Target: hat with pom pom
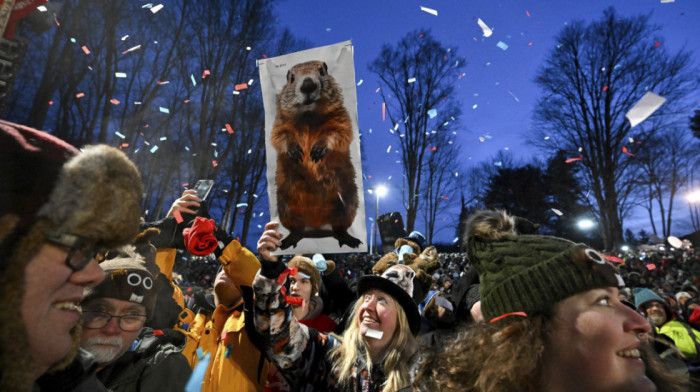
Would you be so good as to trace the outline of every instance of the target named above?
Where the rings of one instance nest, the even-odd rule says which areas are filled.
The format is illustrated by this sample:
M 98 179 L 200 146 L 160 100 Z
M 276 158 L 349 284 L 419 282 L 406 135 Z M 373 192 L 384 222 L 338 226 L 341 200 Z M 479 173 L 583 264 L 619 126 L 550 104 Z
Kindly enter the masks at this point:
M 614 266 L 607 261 L 601 254 L 584 244 L 578 244 L 558 237 L 525 234 L 520 236 L 517 231 L 514 218 L 501 211 L 484 210 L 472 215 L 467 222 L 465 231 L 468 255 L 469 259 L 479 273 L 482 308 L 485 319 L 495 321 L 501 316 L 523 311 L 526 315 L 548 314 L 556 303 L 573 295 L 595 288 L 624 286 L 624 282 Z

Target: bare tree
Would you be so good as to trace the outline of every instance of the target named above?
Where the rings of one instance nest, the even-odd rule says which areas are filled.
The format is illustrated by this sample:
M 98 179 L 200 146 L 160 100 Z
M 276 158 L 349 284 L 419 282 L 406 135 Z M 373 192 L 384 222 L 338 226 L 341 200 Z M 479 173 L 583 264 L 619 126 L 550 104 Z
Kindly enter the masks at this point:
M 423 166 L 427 158 L 428 149 L 433 146 L 438 132 L 444 132 L 452 129 L 461 112 L 452 95 L 455 81 L 466 63 L 456 55 L 456 48 L 446 48 L 428 32 L 413 31 L 404 36 L 395 46 L 387 44 L 383 45 L 380 55 L 369 65 L 369 69 L 378 76 L 381 82 L 381 93 L 386 106 L 386 114 L 401 149 L 405 186 L 404 202 L 406 209 L 406 228 L 408 232 L 414 230 L 415 222 L 420 205 L 420 192 L 422 185 Z
M 566 26 L 559 35 L 557 47 L 552 50 L 540 71 L 537 81 L 543 92 L 535 110 L 535 125 L 532 132 L 531 143 L 546 151 L 566 150 L 572 158 L 580 157 L 583 168 L 580 172 L 583 181 L 595 198 L 597 215 L 605 248 L 609 249 L 622 241 L 622 225 L 625 214 L 630 208 L 629 198 L 634 186 L 629 173 L 630 157 L 622 151 L 631 136 L 638 141 L 643 141 L 673 125 L 685 110 L 683 100 L 698 84 L 687 52 L 668 53 L 657 34 L 658 28 L 650 25 L 648 16 L 621 17 L 611 8 L 605 11 L 602 18 L 587 25 L 580 21 L 575 21 Z M 648 90 L 667 98 L 666 104 L 636 129 L 639 133 L 633 133 L 624 115 Z

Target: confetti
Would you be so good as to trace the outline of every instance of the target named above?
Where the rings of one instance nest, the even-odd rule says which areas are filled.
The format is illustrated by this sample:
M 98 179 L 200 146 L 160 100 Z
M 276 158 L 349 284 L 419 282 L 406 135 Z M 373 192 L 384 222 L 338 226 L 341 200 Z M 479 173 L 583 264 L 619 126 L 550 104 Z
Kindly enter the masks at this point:
M 574 158 L 570 158 L 565 161 L 565 163 L 570 163 L 576 161 L 582 161 L 582 156 L 581 156 Z
M 520 102 L 518 98 L 514 95 L 512 91 L 509 90 L 508 93 L 517 101 L 515 102 Z
M 169 109 L 163 107 L 159 107 L 159 111 L 162 113 L 170 114 Z
M 111 103 L 115 105 L 119 105 L 120 103 L 120 101 L 116 99 L 111 99 L 110 102 Z
M 630 156 L 634 156 L 634 154 L 629 152 L 626 146 L 623 146 L 622 148 L 622 152 Z
M 453 241 L 451 242 L 453 243 L 457 243 L 459 239 L 459 237 L 455 237 Z
M 646 267 L 648 270 L 654 270 L 656 269 L 656 265 L 651 263 L 649 264 L 647 264 Z
M 654 48 L 658 48 L 660 46 L 661 42 L 659 40 L 654 46 Z
M 115 135 L 123 139 L 125 139 L 125 135 L 121 134 L 121 133 L 117 131 L 116 130 Z
M 164 137 L 162 137 L 158 140 L 163 141 L 167 140 L 167 138 L 165 135 Z
M 600 254 L 607 260 L 613 262 L 619 263 L 623 263 L 624 261 L 623 259 L 613 256 L 606 255 L 604 254 Z
M 436 151 L 437 149 L 437 147 L 432 147 L 427 149 L 430 151 Z
M 529 18 L 531 16 L 529 12 L 529 11 L 526 10 L 526 14 Z
M 375 93 L 378 93 L 381 89 L 381 87 L 378 87 L 375 91 Z
M 191 74 L 191 81 L 194 87 L 195 85 L 196 87 L 196 82 L 195 78 L 193 74 Z
M 85 93 L 81 93 L 83 92 L 76 94 L 75 98 L 76 97 L 78 99 L 79 99 L 85 96 Z
M 230 124 L 226 123 L 225 125 L 226 129 L 227 130 L 229 134 L 233 134 L 234 132 L 234 131 Z
M 173 211 L 173 216 L 175 217 L 176 221 L 178 224 L 183 222 L 184 220 L 182 216 L 180 211 L 176 209 L 176 210 Z
M 249 88 L 247 83 L 242 83 L 240 84 L 236 84 L 234 89 L 237 91 Z
M 126 41 L 124 40 L 128 39 L 129 35 L 127 34 L 128 35 L 123 35 L 125 36 L 121 37 L 121 41 Z
M 383 101 L 382 106 L 382 121 L 385 121 L 386 105 Z
M 158 150 L 158 146 L 156 145 L 154 145 L 150 150 L 151 153 L 153 153 L 157 151 Z
M 430 118 L 432 118 L 436 117 L 437 113 L 437 110 L 435 109 L 430 109 L 429 111 L 428 109 L 428 114 Z
M 472 109 L 476 109 L 478 105 L 476 104 L 475 103 L 472 107 Z
M 663 5 L 663 3 L 672 3 L 676 1 L 674 0 L 662 0 L 660 1 Z
M 506 50 L 508 49 L 508 45 L 502 41 L 499 41 L 497 44 L 498 47 L 505 51 Z
M 382 339 L 383 335 L 383 332 L 378 330 L 370 329 L 372 328 L 367 328 L 365 335 L 367 337 L 373 338 L 378 340 Z
M 126 50 L 127 51 L 122 52 L 122 54 L 124 54 L 137 50 L 141 48 L 141 45 L 136 45 L 138 46 L 135 46 Z
M 427 7 L 420 6 L 420 9 L 423 11 L 431 14 L 437 16 L 438 14 L 437 10 L 432 9 Z
M 361 78 L 360 80 L 357 84 L 357 86 L 358 86 L 362 85 L 363 81 Z
M 391 149 L 391 145 L 390 144 L 386 152 L 389 153 Z
M 159 85 L 163 85 L 168 84 L 171 82 L 167 81 L 157 81 L 156 84 Z
M 86 55 L 90 55 L 91 53 L 89 49 L 86 45 L 83 45 L 81 48 L 85 54 Z
M 248 203 L 238 203 L 236 206 L 236 208 L 247 207 L 248 207 Z
M 605 92 L 608 90 L 608 85 L 606 85 L 604 86 L 602 91 Z
M 412 78 L 408 79 L 408 83 L 414 83 L 416 80 L 415 76 L 414 78 Z
M 202 78 L 205 78 L 210 75 L 210 71 L 208 70 L 204 70 L 202 76 Z
M 666 100 L 665 98 L 655 94 L 649 90 L 625 115 L 625 117 L 630 120 L 631 128 L 642 122 L 661 106 Z
M 127 76 L 127 74 L 123 72 L 115 72 L 115 77 L 118 78 L 126 78 Z
M 477 22 L 478 24 L 481 28 L 483 32 L 483 36 L 488 38 L 489 37 L 491 36 L 493 32 L 492 29 L 487 26 L 485 22 L 484 22 L 479 18 Z
M 151 8 L 150 7 L 150 11 L 154 14 L 161 10 L 164 7 L 163 4 L 159 4 L 155 6 Z
M 129 146 L 129 143 L 122 143 L 120 146 L 120 148 L 125 148 Z
M 247 84 L 250 85 L 252 85 L 254 83 L 254 79 L 250 79 Z
M 558 216 L 563 216 L 563 214 L 560 210 L 553 208 L 550 209 Z
M 213 160 L 212 163 L 213 167 L 217 167 L 218 165 L 216 160 Z

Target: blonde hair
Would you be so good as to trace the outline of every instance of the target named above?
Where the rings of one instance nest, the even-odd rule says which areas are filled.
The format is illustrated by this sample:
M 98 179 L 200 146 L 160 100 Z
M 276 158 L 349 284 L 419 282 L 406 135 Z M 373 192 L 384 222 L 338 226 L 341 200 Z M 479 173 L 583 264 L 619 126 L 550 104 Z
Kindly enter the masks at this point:
M 382 361 L 386 378 L 383 388 L 383 392 L 395 392 L 411 384 L 408 360 L 415 352 L 416 340 L 411 331 L 405 311 L 393 297 L 389 296 L 397 311 L 397 327 Z M 367 365 L 367 370 L 371 372 L 372 361 L 370 355 L 369 348 L 364 337 L 359 330 L 360 323 L 357 317 L 360 308 L 363 303 L 362 295 L 356 302 L 351 313 L 351 322 L 341 337 L 342 344 L 328 354 L 333 362 L 333 372 L 337 374 L 339 385 L 348 385 L 354 376 L 353 369 L 361 355 L 363 362 Z

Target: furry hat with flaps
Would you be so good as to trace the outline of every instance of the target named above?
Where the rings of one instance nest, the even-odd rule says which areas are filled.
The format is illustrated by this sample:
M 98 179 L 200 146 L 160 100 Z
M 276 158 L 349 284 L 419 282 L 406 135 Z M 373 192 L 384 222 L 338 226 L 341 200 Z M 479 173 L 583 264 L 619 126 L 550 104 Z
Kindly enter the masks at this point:
M 371 289 L 378 289 L 392 296 L 403 309 L 405 311 L 411 331 L 414 336 L 418 334 L 421 322 L 417 304 L 413 297 L 415 272 L 411 268 L 404 265 L 394 265 L 386 270 L 381 276 L 371 275 L 362 276 L 358 281 L 357 288 L 358 297 L 362 297 L 363 294 Z
M 311 296 L 314 296 L 318 292 L 321 280 L 321 276 L 319 271 L 311 259 L 308 258 L 301 255 L 295 255 L 287 264 L 287 268 L 297 268 L 299 272 L 309 276 L 312 286 Z
M 516 312 L 524 312 L 528 315 L 541 314 L 549 314 L 556 303 L 571 296 L 594 288 L 623 286 L 624 283 L 616 268 L 597 252 L 583 244 L 579 244 L 557 237 L 534 235 L 518 235 L 515 228 L 514 219 L 503 211 L 479 211 L 469 218 L 466 229 L 468 257 L 479 273 L 481 283 L 480 287 L 483 316 L 488 320 L 504 315 Z
M 158 234 L 158 230 L 150 228 L 138 235 L 133 243 L 109 251 L 100 266 L 107 274 L 106 278 L 97 286 L 84 289 L 84 298 L 83 303 L 99 298 L 112 298 L 144 305 L 149 316 L 153 315 L 157 291 L 156 278 L 160 271 L 155 261 L 157 250 L 149 241 L 149 236 Z

